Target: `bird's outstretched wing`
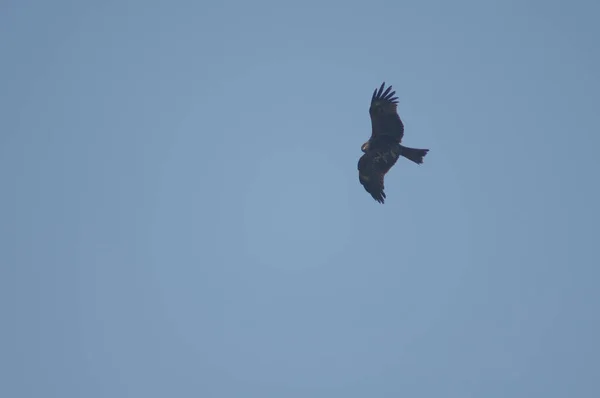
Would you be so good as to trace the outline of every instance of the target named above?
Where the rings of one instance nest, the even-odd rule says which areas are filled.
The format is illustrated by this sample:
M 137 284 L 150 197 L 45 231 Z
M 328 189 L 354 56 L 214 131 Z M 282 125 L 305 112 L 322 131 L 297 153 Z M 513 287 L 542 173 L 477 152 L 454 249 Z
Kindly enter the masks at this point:
M 383 82 L 379 89 L 375 89 L 373 94 L 369 111 L 372 125 L 372 133 L 371 138 L 383 135 L 388 135 L 394 137 L 399 144 L 404 136 L 404 126 L 397 112 L 397 108 L 398 98 L 394 96 L 396 91 L 392 91 L 392 86 L 389 86 L 384 92 L 385 82 Z
M 386 148 L 381 148 L 369 151 L 360 158 L 358 164 L 359 180 L 367 192 L 377 201 L 384 204 L 386 196 L 384 190 L 384 179 L 385 175 L 397 161 L 400 155 L 400 147 L 397 143 Z

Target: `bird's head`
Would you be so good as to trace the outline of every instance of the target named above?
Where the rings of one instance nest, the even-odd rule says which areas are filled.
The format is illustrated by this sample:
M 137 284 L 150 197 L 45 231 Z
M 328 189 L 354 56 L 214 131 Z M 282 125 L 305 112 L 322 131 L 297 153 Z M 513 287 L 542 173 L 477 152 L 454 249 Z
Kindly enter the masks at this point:
M 364 143 L 361 147 L 362 152 L 366 153 L 368 151 L 369 147 L 369 141 L 368 141 Z

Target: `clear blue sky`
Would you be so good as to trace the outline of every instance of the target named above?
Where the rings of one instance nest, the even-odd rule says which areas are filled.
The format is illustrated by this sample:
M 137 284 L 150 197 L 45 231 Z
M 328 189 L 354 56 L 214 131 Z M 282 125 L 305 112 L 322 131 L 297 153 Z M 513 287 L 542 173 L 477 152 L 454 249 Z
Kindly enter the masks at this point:
M 0 179 L 2 190 L 0 198 L 0 396 L 9 398 L 186 397 L 216 398 L 447 397 L 465 398 L 600 397 L 599 148 L 600 56 L 598 48 L 600 3 L 591 1 L 303 1 L 5 1 L 0 2 Z M 385 80 L 398 92 L 400 113 L 406 125 L 405 145 L 432 149 L 420 167 L 402 158 L 386 177 L 387 204 L 377 204 L 359 185 L 356 167 L 361 145 L 370 135 L 368 108 L 372 91 Z

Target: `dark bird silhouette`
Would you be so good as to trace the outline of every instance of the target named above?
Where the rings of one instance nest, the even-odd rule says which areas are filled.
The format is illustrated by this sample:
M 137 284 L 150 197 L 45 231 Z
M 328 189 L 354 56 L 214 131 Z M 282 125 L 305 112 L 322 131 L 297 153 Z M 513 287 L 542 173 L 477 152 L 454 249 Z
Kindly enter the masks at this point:
M 401 144 L 404 133 L 404 126 L 397 112 L 398 97 L 394 97 L 395 93 L 390 85 L 384 92 L 385 82 L 379 88 L 374 90 L 369 111 L 371 120 L 372 132 L 370 139 L 362 145 L 361 149 L 364 153 L 358 162 L 359 180 L 369 194 L 377 201 L 384 204 L 386 196 L 384 189 L 384 176 L 394 166 L 400 155 L 420 165 L 430 149 L 418 149 L 406 147 Z

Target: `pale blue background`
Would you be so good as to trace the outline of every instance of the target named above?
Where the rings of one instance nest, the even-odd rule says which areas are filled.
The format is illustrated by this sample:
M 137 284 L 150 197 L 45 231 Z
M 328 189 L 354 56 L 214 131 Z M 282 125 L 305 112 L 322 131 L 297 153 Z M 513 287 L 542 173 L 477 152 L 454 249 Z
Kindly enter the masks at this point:
M 183 397 L 220 398 L 373 397 L 600 398 L 599 187 L 599 2 L 590 1 L 246 1 L 49 1 L 3 0 L 0 4 L 0 185 L 0 311 L 0 396 L 8 398 Z M 402 159 L 386 177 L 388 201 L 380 206 L 359 185 L 356 168 L 361 145 L 370 135 L 368 108 L 371 93 L 383 80 L 395 86 L 406 127 L 405 145 L 432 149 L 421 167 Z

